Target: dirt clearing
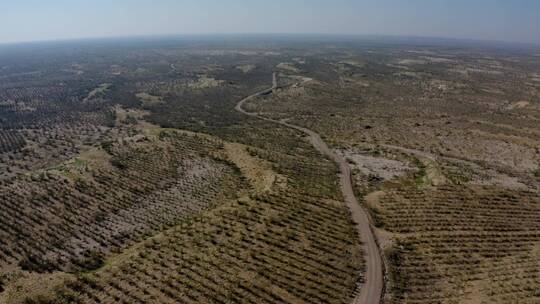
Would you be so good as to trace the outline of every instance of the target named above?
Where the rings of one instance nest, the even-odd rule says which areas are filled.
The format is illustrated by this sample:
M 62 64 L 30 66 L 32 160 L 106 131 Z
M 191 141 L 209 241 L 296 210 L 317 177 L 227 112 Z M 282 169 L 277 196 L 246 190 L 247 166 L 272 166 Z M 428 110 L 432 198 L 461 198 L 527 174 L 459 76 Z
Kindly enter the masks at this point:
M 240 169 L 243 175 L 247 177 L 250 183 L 258 193 L 270 192 L 276 182 L 282 183 L 285 178 L 279 175 L 270 169 L 270 165 L 259 159 L 251 155 L 248 151 L 246 146 L 234 143 L 225 143 L 224 148 L 228 158 Z

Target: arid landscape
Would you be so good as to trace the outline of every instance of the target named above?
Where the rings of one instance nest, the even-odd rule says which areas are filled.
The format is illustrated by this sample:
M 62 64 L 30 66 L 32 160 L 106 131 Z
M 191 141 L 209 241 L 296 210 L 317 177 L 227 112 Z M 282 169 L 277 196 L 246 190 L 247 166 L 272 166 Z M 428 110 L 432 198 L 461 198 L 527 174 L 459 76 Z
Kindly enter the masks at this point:
M 113 303 L 540 303 L 540 47 L 431 39 L 416 41 L 350 37 L 254 37 L 242 39 L 132 38 L 0 45 L 0 304 Z

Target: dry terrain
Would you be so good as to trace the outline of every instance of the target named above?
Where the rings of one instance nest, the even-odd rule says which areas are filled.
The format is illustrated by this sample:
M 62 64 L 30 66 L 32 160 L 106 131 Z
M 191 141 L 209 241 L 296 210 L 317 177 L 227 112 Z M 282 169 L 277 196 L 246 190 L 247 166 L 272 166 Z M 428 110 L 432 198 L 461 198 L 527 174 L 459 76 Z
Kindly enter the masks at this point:
M 294 71 L 290 68 L 282 72 L 295 76 L 311 77 L 315 80 L 305 84 L 300 92 L 295 87 L 282 87 L 277 93 L 249 103 L 245 107 L 269 117 L 307 127 L 319 133 L 335 150 L 346 158 L 353 169 L 356 192 L 370 211 L 381 248 L 385 252 L 388 280 L 384 303 L 536 303 L 540 300 L 539 223 L 540 217 L 540 110 L 540 87 L 531 78 L 540 67 L 540 62 L 529 55 L 508 49 L 470 49 L 458 50 L 430 47 L 430 58 L 398 48 L 376 52 L 360 51 L 354 54 L 343 54 L 318 65 L 316 70 L 309 68 L 310 56 Z M 325 79 L 319 75 L 322 70 L 333 76 Z
M 403 40 L 359 38 L 291 39 L 260 37 L 232 42 L 202 38 L 198 42 L 170 39 L 135 39 L 127 43 L 64 42 L 57 44 L 0 46 L 0 303 L 344 303 L 540 303 L 540 60 L 537 47 L 428 40 L 416 43 Z

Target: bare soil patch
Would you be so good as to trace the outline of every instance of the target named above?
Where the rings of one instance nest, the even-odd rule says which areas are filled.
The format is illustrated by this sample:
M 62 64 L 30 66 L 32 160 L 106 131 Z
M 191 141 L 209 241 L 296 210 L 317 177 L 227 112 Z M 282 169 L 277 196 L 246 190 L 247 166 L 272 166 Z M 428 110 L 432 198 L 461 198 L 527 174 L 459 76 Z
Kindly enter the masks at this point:
M 512 103 L 507 106 L 506 107 L 507 110 L 522 109 L 527 107 L 531 104 L 530 103 L 529 101 L 517 101 L 519 102 Z
M 258 193 L 262 193 L 271 191 L 273 186 L 277 183 L 282 183 L 285 181 L 285 177 L 279 175 L 271 170 L 270 164 L 264 162 L 264 161 L 253 156 L 247 151 L 247 147 L 241 144 L 229 143 L 225 143 L 224 146 L 225 152 L 228 158 L 242 171 L 243 175 L 247 177 L 250 183 Z
M 104 93 L 110 88 L 111 84 L 105 83 L 103 84 L 91 91 L 83 101 L 84 102 L 85 102 L 89 101 L 98 97 Z
M 338 151 L 342 155 L 348 160 L 353 162 L 354 167 L 360 171 L 363 174 L 367 176 L 375 176 L 386 181 L 401 177 L 415 169 L 408 164 L 398 160 L 390 159 L 364 154 L 357 153 L 350 151 Z
M 218 87 L 222 85 L 223 85 L 224 81 L 215 79 L 216 78 L 209 77 L 206 75 L 202 75 L 202 76 L 197 79 L 199 80 L 188 82 L 188 86 L 189 88 L 198 89 L 204 89 Z
M 435 156 L 429 153 L 417 150 L 400 147 L 388 145 L 384 146 L 392 149 L 396 149 L 414 156 L 421 162 L 424 167 L 425 175 L 421 178 L 423 179 L 422 183 L 426 185 L 437 186 L 443 185 L 448 182 L 441 169 L 437 161 Z
M 155 96 L 145 92 L 140 92 L 142 93 L 137 93 L 136 96 L 138 98 L 143 102 L 143 107 L 149 107 L 158 105 L 163 103 L 165 101 L 159 96 Z
M 280 69 L 285 70 L 291 72 L 298 73 L 301 71 L 292 63 L 281 63 L 277 65 L 277 68 Z
M 236 69 L 238 69 L 242 71 L 242 72 L 246 74 L 250 72 L 256 68 L 256 65 L 250 64 L 246 65 L 241 65 L 236 67 Z

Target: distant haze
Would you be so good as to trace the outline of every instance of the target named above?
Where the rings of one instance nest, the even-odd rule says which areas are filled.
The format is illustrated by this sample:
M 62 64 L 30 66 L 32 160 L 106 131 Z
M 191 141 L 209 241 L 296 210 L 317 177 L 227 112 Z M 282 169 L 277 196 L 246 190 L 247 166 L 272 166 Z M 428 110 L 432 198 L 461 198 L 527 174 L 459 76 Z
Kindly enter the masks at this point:
M 90 1 L 76 0 L 0 0 L 0 43 L 96 37 L 109 37 L 143 35 L 230 33 L 300 33 L 419 36 L 540 43 L 540 1 L 534 0 L 322 0 L 122 0 L 94 0 Z

